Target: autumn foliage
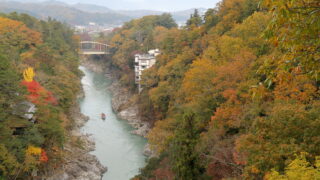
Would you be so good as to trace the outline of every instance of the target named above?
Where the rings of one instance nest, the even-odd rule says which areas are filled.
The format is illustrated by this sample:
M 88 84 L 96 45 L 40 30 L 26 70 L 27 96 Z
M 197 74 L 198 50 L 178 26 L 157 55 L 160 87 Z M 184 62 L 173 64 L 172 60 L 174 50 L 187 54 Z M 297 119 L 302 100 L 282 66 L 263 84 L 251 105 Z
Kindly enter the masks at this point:
M 190 17 L 185 27 L 179 28 L 152 27 L 154 34 L 146 36 L 137 32 L 143 32 L 141 26 L 136 26 L 135 22 L 145 22 L 144 18 L 130 23 L 112 34 L 115 50 L 113 64 L 126 63 L 121 59 L 128 56 L 125 51 L 146 50 L 137 46 L 140 39 L 147 40 L 149 48 L 157 47 L 161 49 L 162 54 L 157 57 L 157 62 L 155 66 L 143 72 L 142 79 L 143 90 L 139 96 L 140 114 L 155 125 L 148 135 L 150 146 L 160 155 L 156 165 L 154 161 L 141 171 L 140 179 L 148 179 L 165 172 L 162 163 L 168 162 L 177 179 L 278 179 L 290 179 L 294 173 L 293 168 L 299 172 L 306 168 L 305 177 L 314 177 L 315 158 L 320 155 L 319 134 L 320 130 L 319 87 L 319 59 L 320 3 L 315 0 L 304 1 L 300 0 L 223 0 L 213 9 L 209 9 L 202 20 L 197 11 Z M 190 121 L 193 126 L 182 127 L 181 115 L 186 111 L 193 113 L 194 117 Z M 295 155 L 307 152 L 306 159 Z M 169 154 L 168 158 L 162 158 L 164 154 Z M 189 133 L 194 133 L 192 137 L 187 137 Z M 128 69 L 120 72 L 126 74 Z M 125 65 L 130 67 L 130 61 Z M 190 173 L 184 173 L 187 168 Z M 145 40 L 141 46 L 145 45 Z
M 27 90 L 29 93 L 29 95 L 27 95 L 28 100 L 36 104 L 47 103 L 53 104 L 55 105 L 57 104 L 57 100 L 54 97 L 51 92 L 48 91 L 37 82 L 35 81 L 30 82 L 24 81 L 23 80 L 22 85 L 24 85 L 27 89 Z
M 46 161 L 47 163 L 49 159 L 48 158 L 46 151 L 42 149 L 40 159 L 39 157 L 40 162 L 46 163 Z
M 41 37 L 41 33 L 38 32 L 27 27 L 24 23 L 6 18 L 2 17 L 0 17 L 0 33 L 1 37 L 0 42 L 4 44 L 5 45 L 12 45 L 21 50 L 23 50 L 27 48 L 35 48 L 36 45 L 41 43 L 42 42 Z
M 25 14 L 11 13 L 13 14 L 0 14 L 0 131 L 0 179 L 35 179 L 34 175 L 41 176 L 62 164 L 63 155 L 62 150 L 67 129 L 71 124 L 71 119 L 68 115 L 69 109 L 76 101 L 76 95 L 80 86 L 78 65 L 77 46 L 78 42 L 74 39 L 72 30 L 65 25 L 57 21 L 50 19 L 46 21 L 37 19 Z
M 24 85 L 29 93 L 29 95 L 27 95 L 28 100 L 35 104 L 46 103 L 50 103 L 55 105 L 57 104 L 57 100 L 53 97 L 52 93 L 48 91 L 37 82 L 34 79 L 35 74 L 33 68 L 30 68 L 30 67 L 26 69 L 23 74 L 24 78 L 23 82 L 22 80 L 22 85 Z

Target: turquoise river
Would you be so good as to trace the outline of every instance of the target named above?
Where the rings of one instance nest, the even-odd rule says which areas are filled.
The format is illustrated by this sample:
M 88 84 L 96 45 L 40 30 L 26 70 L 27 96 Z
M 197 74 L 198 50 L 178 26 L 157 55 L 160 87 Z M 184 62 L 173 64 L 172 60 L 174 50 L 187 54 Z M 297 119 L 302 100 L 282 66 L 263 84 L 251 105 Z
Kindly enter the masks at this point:
M 84 115 L 89 116 L 90 119 L 82 129 L 83 133 L 87 134 L 91 134 L 96 144 L 96 150 L 90 153 L 95 154 L 103 165 L 108 167 L 108 171 L 103 175 L 103 180 L 128 180 L 138 174 L 140 168 L 144 166 L 146 157 L 143 154 L 143 149 L 146 143 L 146 139 L 144 138 L 130 133 L 133 129 L 127 122 L 127 121 L 117 118 L 116 114 L 112 111 L 111 103 L 112 93 L 106 89 L 111 84 L 111 80 L 102 74 L 96 73 L 91 71 L 86 68 L 81 66 L 80 68 L 84 73 L 85 75 L 82 79 L 82 85 L 86 96 L 80 102 L 81 111 Z M 106 113 L 106 120 L 101 119 L 101 113 Z

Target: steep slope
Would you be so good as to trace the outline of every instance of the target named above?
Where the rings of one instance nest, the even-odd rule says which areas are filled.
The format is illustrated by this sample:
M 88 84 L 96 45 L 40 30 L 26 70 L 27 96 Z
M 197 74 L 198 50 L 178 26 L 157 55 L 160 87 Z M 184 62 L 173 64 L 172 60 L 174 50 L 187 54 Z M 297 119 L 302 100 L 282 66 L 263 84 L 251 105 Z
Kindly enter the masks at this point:
M 147 137 L 152 148 L 160 155 L 150 159 L 148 164 L 135 179 L 143 180 L 148 179 L 289 179 L 293 176 L 300 180 L 302 176 L 308 179 L 318 179 L 316 159 L 319 159 L 320 151 L 319 129 L 320 125 L 320 51 L 319 46 L 320 16 L 318 0 L 311 0 L 306 3 L 302 0 L 291 1 L 229 0 L 223 0 L 216 8 L 207 10 L 203 19 L 197 12 L 192 15 L 184 28 L 166 28 L 162 26 L 165 22 L 157 23 L 159 18 L 134 20 L 111 34 L 110 43 L 113 47 L 112 62 L 121 72 L 120 82 L 134 91 L 135 77 L 133 64 L 135 53 L 145 53 L 151 48 L 159 48 L 161 52 L 155 65 L 143 71 L 140 83 L 144 87 L 135 100 L 144 119 L 154 125 Z

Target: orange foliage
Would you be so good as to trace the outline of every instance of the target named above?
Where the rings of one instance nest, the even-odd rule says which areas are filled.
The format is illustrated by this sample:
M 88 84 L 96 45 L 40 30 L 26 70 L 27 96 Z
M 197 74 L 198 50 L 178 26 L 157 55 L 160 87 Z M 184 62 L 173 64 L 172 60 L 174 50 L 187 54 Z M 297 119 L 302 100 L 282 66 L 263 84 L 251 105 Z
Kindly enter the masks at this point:
M 229 90 L 226 90 L 222 93 L 225 99 L 226 97 L 227 101 L 227 102 L 223 104 L 218 108 L 217 109 L 214 115 L 214 116 L 211 117 L 211 121 L 215 124 L 216 121 L 220 127 L 228 126 L 229 127 L 239 127 L 240 125 L 241 116 L 242 112 L 242 107 L 240 102 L 237 98 L 236 93 L 236 91 L 232 89 L 227 89 Z
M 8 49 L 13 48 L 17 48 L 20 52 L 24 52 L 20 55 L 22 60 L 27 62 L 30 63 L 35 52 L 35 48 L 37 44 L 41 44 L 42 40 L 41 33 L 38 32 L 28 28 L 26 25 L 21 22 L 1 17 L 0 18 L 0 44 L 4 44 L 7 45 Z
M 0 42 L 4 43 L 23 49 L 26 47 L 34 47 L 38 44 L 42 43 L 41 36 L 39 32 L 29 29 L 26 25 L 21 22 L 13 20 L 6 18 L 0 17 L 0 33 L 1 37 Z
M 237 93 L 236 89 L 237 89 L 240 83 L 245 81 L 250 71 L 250 65 L 252 61 L 256 58 L 250 51 L 244 51 L 239 55 L 235 56 L 233 61 L 225 63 L 226 64 L 215 67 L 216 76 L 211 80 L 214 85 L 215 92 L 219 93 L 225 99 L 225 103 L 224 103 L 218 107 L 214 115 L 211 119 L 213 123 L 217 122 L 221 127 L 225 126 L 234 127 L 239 127 L 241 118 L 242 108 L 240 100 L 238 100 Z M 240 96 L 246 96 L 243 92 Z
M 41 149 L 41 155 L 39 160 L 41 160 L 39 161 L 45 163 L 48 162 L 49 159 L 48 158 L 45 150 L 43 149 Z
M 215 88 L 218 89 L 222 90 L 236 87 L 241 82 L 246 79 L 247 76 L 250 71 L 250 66 L 252 62 L 256 59 L 256 57 L 253 53 L 249 51 L 243 50 L 239 54 L 232 58 L 234 60 L 233 61 L 225 63 L 225 64 L 216 68 L 216 77 L 211 81 L 215 84 Z
M 282 73 L 278 75 L 277 80 L 277 85 L 274 92 L 276 98 L 278 99 L 285 100 L 294 99 L 299 101 L 303 103 L 307 103 L 316 98 L 316 96 L 319 96 L 319 92 L 317 89 L 315 82 L 311 80 L 310 79 L 306 74 L 302 74 L 302 73 L 299 67 L 296 67 L 291 73 L 285 72 Z

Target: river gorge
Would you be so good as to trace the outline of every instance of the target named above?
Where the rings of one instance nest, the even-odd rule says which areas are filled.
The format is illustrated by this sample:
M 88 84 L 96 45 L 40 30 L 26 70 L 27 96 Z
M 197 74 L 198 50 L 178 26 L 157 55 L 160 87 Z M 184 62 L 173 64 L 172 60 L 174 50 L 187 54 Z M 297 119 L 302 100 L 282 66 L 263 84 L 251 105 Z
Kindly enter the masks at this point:
M 79 69 L 83 71 L 84 75 L 82 79 L 82 84 L 85 96 L 80 101 L 80 105 L 81 113 L 89 117 L 89 120 L 81 130 L 83 134 L 89 134 L 91 139 L 95 142 L 95 150 L 90 153 L 95 155 L 101 163 L 109 169 L 103 176 L 103 180 L 127 180 L 135 176 L 144 165 L 146 157 L 142 154 L 147 141 L 143 137 L 132 134 L 133 128 L 128 122 L 117 117 L 116 113 L 112 110 L 112 92 L 108 88 L 111 84 L 112 80 L 102 73 L 94 72 L 83 66 Z M 101 113 L 106 114 L 106 120 L 101 119 Z

